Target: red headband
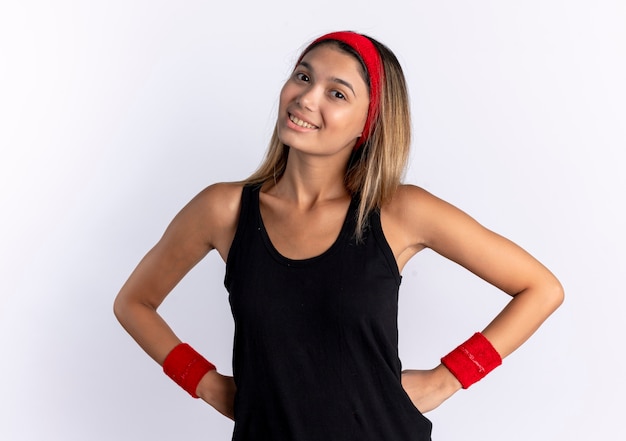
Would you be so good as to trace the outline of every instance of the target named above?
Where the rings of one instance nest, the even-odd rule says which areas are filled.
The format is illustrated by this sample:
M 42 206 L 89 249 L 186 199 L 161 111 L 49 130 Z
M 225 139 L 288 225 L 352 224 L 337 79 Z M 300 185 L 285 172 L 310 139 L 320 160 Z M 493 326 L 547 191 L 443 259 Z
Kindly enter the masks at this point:
M 367 140 L 371 134 L 373 123 L 378 114 L 381 90 L 381 85 L 384 78 L 384 73 L 380 54 L 371 40 L 365 36 L 351 31 L 342 31 L 329 33 L 322 36 L 313 41 L 305 50 L 300 59 L 316 44 L 323 41 L 332 40 L 343 42 L 352 48 L 360 57 L 365 65 L 369 79 L 369 104 L 367 117 L 362 134 L 355 146 L 355 150 L 362 146 Z

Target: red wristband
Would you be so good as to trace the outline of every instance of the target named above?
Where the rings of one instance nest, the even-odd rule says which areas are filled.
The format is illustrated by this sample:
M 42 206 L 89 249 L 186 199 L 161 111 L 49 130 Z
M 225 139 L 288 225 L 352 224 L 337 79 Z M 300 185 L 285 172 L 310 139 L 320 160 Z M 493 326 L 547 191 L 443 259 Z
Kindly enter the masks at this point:
M 470 386 L 484 377 L 490 372 L 502 363 L 501 357 L 494 347 L 482 334 L 477 332 L 472 337 L 441 359 L 441 361 L 460 382 L 463 388 L 466 389 Z
M 173 380 L 193 397 L 197 399 L 196 390 L 198 385 L 203 376 L 208 372 L 217 368 L 186 343 L 180 343 L 168 354 L 163 363 L 163 371 Z

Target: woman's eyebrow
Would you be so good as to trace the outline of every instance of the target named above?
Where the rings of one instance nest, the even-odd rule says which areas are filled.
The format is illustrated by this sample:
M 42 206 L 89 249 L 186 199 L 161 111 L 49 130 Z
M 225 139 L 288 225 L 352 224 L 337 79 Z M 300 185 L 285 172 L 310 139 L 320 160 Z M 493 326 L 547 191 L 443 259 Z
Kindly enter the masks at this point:
M 356 94 L 354 89 L 352 85 L 348 82 L 340 78 L 336 77 L 332 77 L 331 76 L 330 81 L 343 85 L 350 89 L 354 96 L 356 97 Z M 313 72 L 315 71 L 311 65 L 308 62 L 304 61 L 300 61 L 302 62 L 298 63 L 310 71 Z

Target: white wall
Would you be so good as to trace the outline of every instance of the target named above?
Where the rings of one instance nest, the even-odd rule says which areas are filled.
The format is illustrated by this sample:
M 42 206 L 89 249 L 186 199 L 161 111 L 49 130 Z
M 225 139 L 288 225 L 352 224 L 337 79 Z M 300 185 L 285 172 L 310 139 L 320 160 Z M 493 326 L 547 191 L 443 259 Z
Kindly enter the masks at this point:
M 200 189 L 215 181 L 242 179 L 259 163 L 272 129 L 279 89 L 301 47 L 312 38 L 329 30 L 352 29 L 370 34 L 391 47 L 404 65 L 410 88 L 415 136 L 408 181 L 425 187 L 531 251 L 557 274 L 566 288 L 566 303 L 525 346 L 482 382 L 458 394 L 431 414 L 434 440 L 611 440 L 625 437 L 618 401 L 626 391 L 623 360 L 626 224 L 624 216 L 626 123 L 626 8 L 621 0 L 417 1 L 220 2 L 204 1 L 3 1 L 0 10 L 0 440 L 109 440 L 230 439 L 231 423 L 177 388 L 116 323 L 111 310 L 114 296 L 139 259 L 154 244 L 173 215 Z M 401 297 L 401 350 L 405 368 L 434 367 L 439 357 L 485 324 L 505 302 L 505 296 L 433 253 L 424 252 L 405 268 Z M 228 373 L 230 363 L 232 323 L 222 280 L 224 268 L 217 255 L 209 255 L 167 299 L 162 311 L 175 330 Z

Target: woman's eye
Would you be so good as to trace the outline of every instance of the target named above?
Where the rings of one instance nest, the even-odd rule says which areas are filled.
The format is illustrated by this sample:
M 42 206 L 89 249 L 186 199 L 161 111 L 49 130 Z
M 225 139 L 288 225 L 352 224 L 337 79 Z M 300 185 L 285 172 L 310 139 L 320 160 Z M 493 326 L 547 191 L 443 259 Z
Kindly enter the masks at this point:
M 296 78 L 301 81 L 308 82 L 309 82 L 310 78 L 306 74 L 302 73 L 296 73 Z
M 332 94 L 334 97 L 343 100 L 345 100 L 345 95 L 339 91 L 333 91 Z

